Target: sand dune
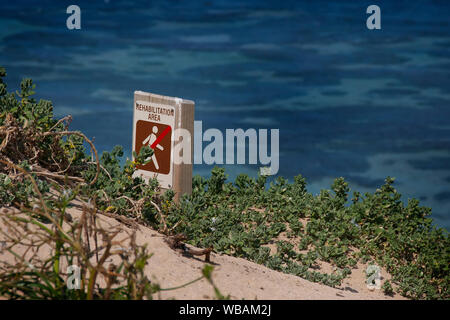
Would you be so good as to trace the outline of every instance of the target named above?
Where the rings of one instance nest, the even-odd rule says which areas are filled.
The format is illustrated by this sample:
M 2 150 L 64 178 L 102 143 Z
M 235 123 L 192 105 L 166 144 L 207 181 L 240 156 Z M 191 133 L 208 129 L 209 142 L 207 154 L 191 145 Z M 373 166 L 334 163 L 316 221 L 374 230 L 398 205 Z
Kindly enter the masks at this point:
M 405 299 L 398 295 L 391 297 L 385 295 L 379 290 L 369 291 L 365 284 L 364 266 L 360 265 L 352 271 L 352 275 L 346 279 L 340 288 L 333 288 L 306 280 L 299 277 L 278 272 L 244 259 L 213 253 L 211 253 L 211 263 L 214 267 L 213 276 L 214 282 L 224 295 L 230 295 L 231 299 L 290 299 L 371 299 Z M 145 226 L 140 226 L 135 235 L 138 244 L 147 243 L 148 249 L 153 255 L 149 260 L 146 270 L 148 277 L 163 288 L 175 287 L 184 284 L 201 276 L 201 271 L 205 263 L 202 258 L 187 256 L 177 251 L 172 250 L 166 242 L 163 235 Z M 162 291 L 155 296 L 156 299 L 211 299 L 215 298 L 212 286 L 204 279 L 183 288 L 170 291 Z M 114 226 L 121 225 L 124 231 L 131 231 L 124 225 L 112 218 L 100 215 L 99 218 L 102 225 Z M 82 213 L 76 208 L 70 208 L 68 211 L 75 220 Z M 382 276 L 390 277 L 386 273 L 382 271 Z M 6 259 L 5 255 L 0 255 L 0 259 Z

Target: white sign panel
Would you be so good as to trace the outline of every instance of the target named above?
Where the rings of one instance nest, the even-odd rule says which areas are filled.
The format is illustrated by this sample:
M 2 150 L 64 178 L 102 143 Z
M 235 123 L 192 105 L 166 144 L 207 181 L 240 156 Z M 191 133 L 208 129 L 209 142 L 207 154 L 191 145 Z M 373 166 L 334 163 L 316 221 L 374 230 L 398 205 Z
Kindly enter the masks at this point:
M 168 105 L 140 100 L 135 100 L 134 105 L 133 128 L 133 151 L 139 154 L 140 149 L 144 146 L 148 146 L 154 151 L 153 155 L 147 159 L 147 164 L 138 166 L 134 176 L 140 176 L 147 180 L 156 176 L 162 188 L 173 188 L 173 158 L 174 140 L 175 118 L 175 107 Z

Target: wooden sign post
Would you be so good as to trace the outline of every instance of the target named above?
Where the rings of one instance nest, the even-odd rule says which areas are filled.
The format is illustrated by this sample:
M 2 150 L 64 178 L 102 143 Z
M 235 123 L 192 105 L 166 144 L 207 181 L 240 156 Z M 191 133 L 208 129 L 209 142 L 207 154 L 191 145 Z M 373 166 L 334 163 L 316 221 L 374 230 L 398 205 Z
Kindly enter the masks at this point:
M 165 96 L 139 91 L 135 91 L 134 95 L 133 132 L 133 149 L 138 155 L 141 148 L 146 145 L 153 149 L 153 156 L 149 160 L 147 164 L 138 166 L 134 176 L 140 176 L 147 181 L 150 178 L 156 177 L 159 182 L 162 190 L 173 189 L 175 192 L 175 199 L 177 200 L 184 194 L 191 194 L 192 190 L 192 169 L 194 122 L 194 102 L 189 100 Z M 174 153 L 175 146 L 181 142 L 191 148 L 188 150 L 182 149 L 182 152 L 189 152 L 188 161 L 179 161 L 181 155 Z M 185 154 L 183 159 L 186 160 Z

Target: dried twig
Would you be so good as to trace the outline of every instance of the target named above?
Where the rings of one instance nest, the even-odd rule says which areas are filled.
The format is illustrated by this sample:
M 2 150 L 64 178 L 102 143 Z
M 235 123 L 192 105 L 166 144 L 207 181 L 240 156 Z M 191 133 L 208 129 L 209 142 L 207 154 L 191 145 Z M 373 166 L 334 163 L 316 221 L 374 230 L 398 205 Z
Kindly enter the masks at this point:
M 97 211 L 97 213 L 108 217 L 113 218 L 121 222 L 126 225 L 135 230 L 139 230 L 139 224 L 133 220 L 131 219 L 118 214 L 101 211 Z
M 162 213 L 161 209 L 151 200 L 149 200 L 150 202 L 156 209 L 157 210 L 163 224 L 163 228 L 162 233 L 167 235 L 168 233 L 168 228 L 163 214 Z
M 97 151 L 92 141 L 86 137 L 83 133 L 76 131 L 61 131 L 59 132 L 45 132 L 41 135 L 43 136 L 58 135 L 76 135 L 81 137 L 90 145 L 91 149 L 94 153 L 95 154 L 97 170 L 94 179 L 88 184 L 93 185 L 97 180 L 99 175 L 100 169 L 100 164 Z
M 205 255 L 205 262 L 210 262 L 210 255 L 213 250 L 213 248 L 211 245 L 209 248 L 203 249 L 195 249 L 187 247 L 187 245 L 182 241 L 184 241 L 188 240 L 186 236 L 182 234 L 178 234 L 173 236 L 169 236 L 164 239 L 171 249 L 183 252 L 183 253 L 188 254 L 194 256 L 200 256 Z

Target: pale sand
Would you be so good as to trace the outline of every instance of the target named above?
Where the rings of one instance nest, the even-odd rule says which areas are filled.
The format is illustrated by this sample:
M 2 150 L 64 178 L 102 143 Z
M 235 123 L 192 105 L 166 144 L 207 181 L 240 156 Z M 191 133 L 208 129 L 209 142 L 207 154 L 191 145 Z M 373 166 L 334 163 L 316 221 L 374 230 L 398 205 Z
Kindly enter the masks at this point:
M 333 288 L 306 280 L 299 277 L 278 272 L 244 259 L 213 253 L 211 257 L 211 264 L 214 265 L 213 278 L 214 282 L 224 295 L 230 295 L 231 299 L 263 300 L 268 299 L 305 300 L 318 299 L 365 299 L 369 300 L 378 299 L 406 299 L 398 295 L 391 297 L 384 295 L 381 290 L 369 291 L 365 284 L 364 266 L 360 265 L 353 270 L 349 278 L 345 280 L 341 288 Z M 145 269 L 150 281 L 157 283 L 164 289 L 181 285 L 198 278 L 205 263 L 202 257 L 197 258 L 189 257 L 171 249 L 163 239 L 162 235 L 155 231 L 144 226 L 140 226 L 136 233 L 136 240 L 138 244 L 146 243 L 149 250 L 153 255 Z M 163 291 L 156 295 L 155 299 L 211 299 L 215 298 L 213 287 L 203 278 L 202 280 L 183 288 L 171 291 Z M 132 231 L 114 219 L 99 215 L 101 222 L 112 226 L 121 225 L 124 230 Z M 72 208 L 68 211 L 75 220 L 81 214 L 78 209 Z M 388 279 L 391 277 L 382 269 L 382 277 Z M 4 254 L 0 254 L 0 261 L 7 258 Z

